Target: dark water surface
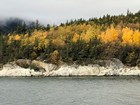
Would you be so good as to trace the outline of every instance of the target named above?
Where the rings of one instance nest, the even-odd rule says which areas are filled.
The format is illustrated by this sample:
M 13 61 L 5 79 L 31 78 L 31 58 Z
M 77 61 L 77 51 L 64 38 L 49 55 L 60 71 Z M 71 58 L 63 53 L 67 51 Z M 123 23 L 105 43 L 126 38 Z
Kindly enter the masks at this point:
M 0 105 L 140 105 L 140 77 L 132 77 L 128 78 L 116 77 L 79 77 L 81 78 L 75 77 L 60 77 L 32 78 L 15 78 L 3 77 L 5 78 L 0 78 Z

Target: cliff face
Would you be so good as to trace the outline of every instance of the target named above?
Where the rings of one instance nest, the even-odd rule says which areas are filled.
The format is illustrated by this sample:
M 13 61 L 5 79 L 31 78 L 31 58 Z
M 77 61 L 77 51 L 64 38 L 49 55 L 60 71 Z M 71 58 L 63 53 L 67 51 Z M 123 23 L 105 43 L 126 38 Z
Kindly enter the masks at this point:
M 120 60 L 116 59 L 106 60 L 99 60 L 95 61 L 95 64 L 91 64 L 86 66 L 76 65 L 77 64 L 69 65 L 65 64 L 58 66 L 52 64 L 48 64 L 43 62 L 34 60 L 33 61 L 29 60 L 21 59 L 14 62 L 4 65 L 2 70 L 0 70 L 0 76 L 106 76 L 123 75 L 140 75 L 140 69 L 137 67 L 125 67 Z

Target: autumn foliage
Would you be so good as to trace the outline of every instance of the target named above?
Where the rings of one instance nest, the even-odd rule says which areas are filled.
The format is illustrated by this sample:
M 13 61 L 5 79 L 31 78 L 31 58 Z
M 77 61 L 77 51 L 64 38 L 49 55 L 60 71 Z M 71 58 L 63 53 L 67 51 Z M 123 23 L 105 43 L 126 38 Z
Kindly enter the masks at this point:
M 102 41 L 106 43 L 108 43 L 121 42 L 122 45 L 138 46 L 140 47 L 140 31 L 138 30 L 134 30 L 127 27 L 123 28 L 121 31 L 122 35 L 119 34 L 118 30 L 113 27 L 112 27 L 108 29 L 100 35 Z
M 82 19 L 73 21 L 57 26 L 52 26 L 42 27 L 38 25 L 38 27 L 27 31 L 18 33 L 18 32 L 9 33 L 9 34 L 5 36 L 0 38 L 4 40 L 1 45 L 3 45 L 4 46 L 0 47 L 2 52 L 1 55 L 6 58 L 5 62 L 7 62 L 18 59 L 37 59 L 42 60 L 49 63 L 58 64 L 62 61 L 67 62 L 71 61 L 81 63 L 82 61 L 85 63 L 93 63 L 91 62 L 97 59 L 105 59 L 116 58 L 120 59 L 123 63 L 131 65 L 135 65 L 140 63 L 140 22 L 139 18 L 132 18 L 132 19 L 129 17 L 136 17 L 140 16 L 139 12 L 138 14 L 132 15 L 134 14 L 127 14 L 127 16 L 119 15 L 121 16 L 116 16 L 112 17 L 108 15 L 105 17 L 97 19 L 90 19 L 87 21 Z M 23 28 L 22 26 L 22 32 L 25 27 Z
M 99 36 L 101 36 L 101 40 L 106 43 L 119 41 L 119 33 L 117 29 L 115 29 L 112 25 L 110 29 L 109 27 L 105 32 L 101 32 L 103 33 Z

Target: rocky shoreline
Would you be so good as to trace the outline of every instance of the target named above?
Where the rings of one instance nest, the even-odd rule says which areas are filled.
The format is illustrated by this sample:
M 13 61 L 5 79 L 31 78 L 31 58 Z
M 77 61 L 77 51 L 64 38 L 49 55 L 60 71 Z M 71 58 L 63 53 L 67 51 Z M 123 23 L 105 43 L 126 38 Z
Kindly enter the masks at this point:
M 94 63 L 96 64 L 80 65 L 74 64 L 70 65 L 63 63 L 63 64 L 58 66 L 51 64 L 45 63 L 41 61 L 33 60 L 34 61 L 29 60 L 21 59 L 14 62 L 13 62 L 3 65 L 3 67 L 0 71 L 0 76 L 23 76 L 27 77 L 36 76 L 139 76 L 140 74 L 140 68 L 138 67 L 130 67 L 124 66 L 122 62 L 117 59 L 114 58 L 110 60 L 98 60 Z M 32 66 L 29 66 L 30 65 Z

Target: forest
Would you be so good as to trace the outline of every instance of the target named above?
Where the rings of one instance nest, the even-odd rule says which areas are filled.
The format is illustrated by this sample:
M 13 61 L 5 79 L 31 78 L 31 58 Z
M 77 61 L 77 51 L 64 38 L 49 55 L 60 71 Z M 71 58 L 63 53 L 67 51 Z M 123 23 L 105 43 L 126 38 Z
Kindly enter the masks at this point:
M 106 59 L 117 58 L 121 60 L 125 65 L 129 66 L 133 66 L 140 65 L 140 10 L 136 13 L 132 13 L 128 10 L 126 15 L 112 16 L 108 14 L 102 17 L 98 18 L 91 18 L 87 20 L 82 19 L 77 19 L 68 21 L 59 25 L 50 25 L 44 26 L 40 24 L 38 20 L 35 22 L 29 22 L 28 24 L 23 20 L 17 19 L 13 19 L 6 22 L 4 26 L 0 24 L 0 64 L 3 64 L 20 59 L 28 59 L 33 60 L 35 59 L 54 64 L 59 65 L 63 62 L 70 63 L 75 63 L 84 65 L 94 63 L 95 60 L 102 59 Z

